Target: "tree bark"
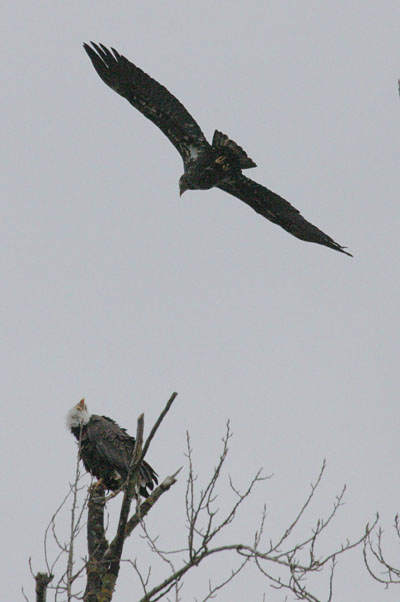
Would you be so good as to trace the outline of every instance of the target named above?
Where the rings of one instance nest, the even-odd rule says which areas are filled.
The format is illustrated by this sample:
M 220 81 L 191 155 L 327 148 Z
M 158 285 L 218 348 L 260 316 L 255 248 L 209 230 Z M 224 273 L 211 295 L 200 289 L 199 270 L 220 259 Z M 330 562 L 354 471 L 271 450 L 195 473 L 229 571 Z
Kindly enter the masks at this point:
M 45 573 L 38 572 L 35 577 L 36 587 L 35 592 L 36 590 L 36 602 L 45 602 L 46 600 L 47 588 L 49 584 L 53 578 L 53 575 Z

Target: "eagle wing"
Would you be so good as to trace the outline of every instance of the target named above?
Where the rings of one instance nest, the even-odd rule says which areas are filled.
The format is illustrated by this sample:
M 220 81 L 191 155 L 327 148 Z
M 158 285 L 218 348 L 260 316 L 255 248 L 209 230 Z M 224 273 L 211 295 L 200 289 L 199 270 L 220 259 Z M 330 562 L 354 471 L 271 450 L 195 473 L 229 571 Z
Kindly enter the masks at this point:
M 127 473 L 135 444 L 135 439 L 127 434 L 125 430 L 120 427 L 110 418 L 103 416 L 92 416 L 92 419 L 88 425 L 87 432 L 87 436 L 91 443 L 96 446 L 96 450 L 100 457 L 115 468 L 118 472 Z
M 84 48 L 89 56 L 98 74 L 105 83 L 115 91 L 126 99 L 146 117 L 159 127 L 177 149 L 184 161 L 188 160 L 193 154 L 197 155 L 203 149 L 208 150 L 210 146 L 197 123 L 181 103 L 164 87 L 119 53 L 114 48 L 110 50 L 103 45 L 91 42 L 93 48 L 85 43 Z
M 128 472 L 135 444 L 135 438 L 131 436 L 111 418 L 104 416 L 92 415 L 92 419 L 89 424 L 87 430 L 87 436 L 91 443 L 96 446 L 96 450 L 100 457 L 119 472 L 121 476 L 125 479 Z M 147 462 L 142 461 L 139 469 L 142 480 L 141 493 L 147 496 L 146 487 L 152 490 L 154 487 L 154 483 L 158 484 L 157 474 Z
M 243 175 L 239 175 L 228 180 L 221 182 L 217 187 L 240 199 L 266 218 L 276 224 L 280 226 L 294 236 L 302 240 L 323 245 L 350 256 L 352 256 L 345 248 L 337 243 L 329 236 L 305 219 L 296 208 L 287 201 L 274 192 Z

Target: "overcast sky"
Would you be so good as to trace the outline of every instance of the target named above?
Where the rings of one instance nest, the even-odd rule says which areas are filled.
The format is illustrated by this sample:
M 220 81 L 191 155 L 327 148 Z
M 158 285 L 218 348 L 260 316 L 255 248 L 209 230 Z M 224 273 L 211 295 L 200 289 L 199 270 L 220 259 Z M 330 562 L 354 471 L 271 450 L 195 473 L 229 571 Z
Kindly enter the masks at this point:
M 1 280 L 2 400 L 1 442 L 3 463 L 2 523 L 4 601 L 21 599 L 21 584 L 33 599 L 34 586 L 26 561 L 32 556 L 34 570 L 43 570 L 43 531 L 73 478 L 76 448 L 63 423 L 67 410 L 84 396 L 91 412 L 109 415 L 133 433 L 142 410 L 149 429 L 172 391 L 180 393 L 147 457 L 162 478 L 184 464 L 185 432 L 190 429 L 198 472 L 206 478 L 216 461 L 227 418 L 234 433 L 227 472 L 241 488 L 261 465 L 273 478 L 260 486 L 233 531 L 232 539 L 253 533 L 264 501 L 268 506 L 267 539 L 286 526 L 304 500 L 324 458 L 328 463 L 325 481 L 306 525 L 329 512 L 335 495 L 347 483 L 346 500 L 336 524 L 323 541 L 327 549 L 358 535 L 379 510 L 389 560 L 400 565 L 392 521 L 399 509 L 399 189 L 400 101 L 396 85 L 400 72 L 400 9 L 398 1 L 304 2 L 257 1 L 145 2 L 102 1 L 34 2 L 5 2 L 2 42 L 2 187 L 0 276 Z M 289 200 L 304 216 L 354 253 L 354 259 L 317 245 L 301 242 L 255 213 L 244 203 L 218 190 L 177 193 L 182 159 L 161 132 L 99 79 L 81 45 L 91 39 L 114 47 L 163 84 L 185 104 L 210 140 L 216 127 L 237 141 L 259 166 L 247 174 Z M 367 576 L 358 552 L 343 558 L 338 567 L 335 601 L 398 602 L 400 586 L 385 591 Z M 165 545 L 184 541 L 184 473 L 178 484 L 159 503 L 147 522 Z M 281 599 L 251 568 L 246 578 L 220 594 L 219 601 Z M 210 562 L 186 583 L 182 599 L 202 598 L 215 569 Z M 122 573 L 115 600 L 135 600 L 139 587 L 127 567 Z M 133 540 L 126 551 L 134 558 L 136 548 Z

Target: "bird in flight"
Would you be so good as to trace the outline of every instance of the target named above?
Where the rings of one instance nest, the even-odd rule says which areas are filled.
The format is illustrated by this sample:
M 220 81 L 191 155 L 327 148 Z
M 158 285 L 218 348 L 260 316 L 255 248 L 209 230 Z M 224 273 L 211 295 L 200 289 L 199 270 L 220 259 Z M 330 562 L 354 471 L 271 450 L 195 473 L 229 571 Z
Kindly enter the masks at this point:
M 183 159 L 184 172 L 179 181 L 179 187 L 181 196 L 187 189 L 208 189 L 216 187 L 240 199 L 270 221 L 280 226 L 294 236 L 302 240 L 323 245 L 347 255 L 352 256 L 345 248 L 304 218 L 296 208 L 277 194 L 242 174 L 242 170 L 257 166 L 239 145 L 222 133 L 216 130 L 211 145 L 206 139 L 198 124 L 176 97 L 171 94 L 166 88 L 148 75 L 113 48 L 109 49 L 103 45 L 91 42 L 91 46 L 85 43 L 84 47 L 101 79 L 161 129 L 178 151 Z

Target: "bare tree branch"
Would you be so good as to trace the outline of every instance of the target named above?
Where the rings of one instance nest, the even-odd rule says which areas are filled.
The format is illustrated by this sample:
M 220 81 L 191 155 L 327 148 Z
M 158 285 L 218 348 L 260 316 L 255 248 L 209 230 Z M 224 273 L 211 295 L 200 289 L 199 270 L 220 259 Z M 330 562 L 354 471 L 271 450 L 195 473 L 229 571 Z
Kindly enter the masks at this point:
M 78 487 L 80 472 L 79 462 L 81 447 L 82 427 L 80 431 L 78 456 L 76 465 L 74 485 L 72 488 L 72 494 L 73 498 L 71 510 L 70 535 L 70 539 L 67 554 L 68 552 L 67 571 L 66 569 L 67 600 L 70 602 L 72 598 L 72 593 L 71 589 L 72 585 L 72 578 L 74 563 L 74 543 L 77 532 L 77 528 L 79 528 L 79 521 L 77 524 L 75 515 L 77 509 Z
M 38 572 L 35 577 L 36 585 L 36 602 L 45 602 L 46 600 L 47 588 L 49 584 L 53 578 L 53 574 L 42 573 Z
M 364 562 L 368 572 L 374 580 L 386 586 L 392 585 L 400 583 L 400 562 L 397 567 L 387 561 L 383 548 L 383 529 L 379 526 L 374 532 L 370 529 L 366 535 L 363 547 L 363 554 Z M 399 515 L 396 514 L 393 525 L 396 537 L 400 540 L 400 532 Z
M 142 453 L 140 457 L 140 462 L 144 459 L 151 442 L 165 416 L 168 412 L 178 394 L 178 393 L 174 392 L 171 396 L 156 422 L 151 430 L 143 447 Z
M 140 602 L 157 602 L 162 599 L 180 602 L 184 578 L 193 567 L 207 566 L 206 558 L 231 556 L 229 573 L 222 575 L 216 580 L 207 579 L 207 587 L 199 602 L 208 602 L 227 586 L 252 562 L 271 588 L 293 594 L 296 599 L 311 602 L 332 602 L 334 575 L 338 558 L 357 546 L 363 545 L 366 565 L 373 577 L 375 573 L 370 566 L 369 556 L 386 570 L 385 577 L 377 576 L 382 584 L 400 582 L 400 572 L 385 561 L 382 550 L 382 532 L 378 530 L 376 544 L 372 534 L 378 518 L 357 538 L 350 540 L 323 555 L 318 552 L 320 538 L 332 522 L 343 503 L 345 487 L 339 492 L 326 516 L 317 520 L 313 527 L 300 537 L 294 536 L 303 525 L 305 513 L 312 506 L 326 469 L 324 462 L 304 501 L 290 523 L 274 541 L 267 537 L 267 511 L 264 503 L 252 536 L 247 533 L 244 541 L 226 541 L 231 525 L 257 486 L 270 477 L 258 470 L 241 491 L 228 474 L 226 480 L 231 492 L 231 502 L 218 505 L 219 495 L 229 451 L 228 445 L 232 436 L 228 420 L 218 460 L 205 484 L 200 488 L 195 472 L 189 434 L 187 432 L 187 449 L 188 473 L 185 496 L 186 512 L 186 541 L 173 549 L 163 549 L 159 542 L 159 536 L 152 536 L 144 520 L 158 499 L 175 484 L 178 471 L 165 479 L 141 502 L 139 496 L 140 478 L 140 464 L 152 439 L 176 397 L 175 392 L 170 398 L 143 446 L 143 414 L 138 419 L 136 442 L 123 491 L 119 520 L 115 535 L 109 543 L 105 526 L 105 508 L 108 501 L 116 492 L 106 498 L 104 488 L 98 484 L 89 489 L 87 530 L 88 556 L 77 570 L 73 571 L 75 542 L 81 530 L 85 503 L 79 506 L 78 495 L 81 491 L 79 471 L 76 472 L 74 485 L 52 518 L 46 532 L 45 541 L 51 533 L 58 550 L 56 561 L 51 563 L 46 552 L 46 567 L 51 568 L 65 554 L 67 568 L 53 587 L 56 602 L 60 593 L 67 595 L 68 600 L 82 598 L 81 593 L 73 592 L 72 586 L 86 569 L 87 581 L 83 597 L 84 602 L 110 602 L 120 572 L 124 543 L 139 524 L 154 558 L 146 572 L 142 570 L 137 560 L 126 560 L 132 567 L 142 591 Z M 72 496 L 70 536 L 66 544 L 56 532 L 55 520 L 68 497 Z M 325 575 L 325 593 L 323 597 L 309 585 L 309 578 L 318 573 Z M 395 534 L 400 537 L 400 524 L 397 516 L 395 522 Z M 132 501 L 137 498 L 136 510 L 130 516 Z M 157 566 L 161 566 L 164 576 L 160 580 Z
M 128 473 L 127 482 L 124 493 L 116 535 L 111 544 L 112 554 L 110 557 L 110 572 L 114 575 L 116 580 L 118 576 L 120 567 L 120 563 L 124 541 L 126 536 L 125 532 L 131 506 L 132 498 L 134 494 L 138 495 L 140 478 L 139 471 L 139 459 L 141 456 L 143 439 L 144 423 L 144 417 L 142 413 L 137 420 L 137 427 L 136 440 L 131 462 Z
M 163 494 L 171 488 L 177 481 L 176 477 L 182 469 L 180 467 L 174 474 L 165 478 L 151 493 L 140 506 L 139 512 L 135 512 L 129 520 L 126 526 L 125 534 L 125 538 L 129 536 L 142 519 L 146 516 L 154 505 Z
M 318 520 L 310 533 L 293 544 L 288 542 L 314 498 L 325 471 L 326 465 L 324 461 L 315 483 L 311 483 L 311 490 L 294 518 L 275 543 L 263 544 L 266 521 L 266 509 L 264 505 L 259 525 L 251 543 L 236 542 L 222 545 L 210 545 L 221 532 L 226 530 L 234 519 L 239 508 L 250 495 L 256 483 L 265 479 L 258 471 L 242 494 L 236 487 L 229 476 L 229 484 L 237 498 L 217 522 L 218 508 L 214 506 L 217 498 L 216 486 L 220 479 L 228 450 L 228 442 L 231 436 L 230 428 L 228 423 L 219 460 L 208 482 L 197 494 L 195 485 L 197 478 L 194 473 L 192 452 L 189 435 L 187 435 L 188 480 L 186 490 L 186 515 L 188 526 L 186 557 L 177 568 L 167 556 L 179 550 L 164 552 L 159 546 L 156 538 L 151 538 L 146 530 L 152 550 L 162 561 L 170 566 L 171 572 L 165 579 L 150 588 L 148 578 L 141 602 L 156 602 L 166 596 L 175 587 L 175 599 L 177 599 L 177 588 L 188 571 L 213 555 L 234 554 L 240 558 L 239 563 L 231 569 L 231 573 L 216 584 L 208 583 L 208 590 L 202 598 L 202 602 L 211 599 L 238 574 L 252 560 L 273 588 L 289 591 L 298 599 L 310 602 L 331 602 L 333 598 L 333 579 L 338 557 L 361 544 L 374 527 L 375 522 L 358 538 L 353 541 L 348 540 L 333 551 L 322 556 L 316 554 L 317 544 L 322 533 L 326 530 L 342 505 L 345 488 L 336 496 L 332 508 L 326 517 Z M 326 593 L 322 599 L 307 586 L 307 578 L 315 573 L 319 573 L 326 568 Z M 180 546 L 180 553 L 185 552 L 185 547 Z M 141 581 L 146 578 L 142 574 Z
M 104 519 L 105 494 L 103 485 L 95 484 L 90 489 L 88 508 L 87 537 L 89 558 L 86 564 L 87 581 L 84 596 L 84 600 L 88 602 L 97 602 L 97 597 L 98 593 L 102 588 L 102 578 L 104 577 L 105 567 L 103 561 L 104 550 L 109 546 L 105 534 Z

